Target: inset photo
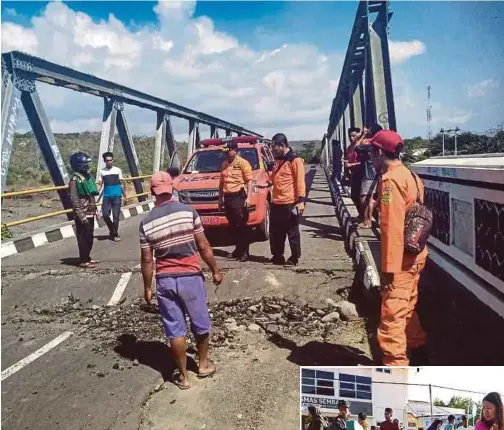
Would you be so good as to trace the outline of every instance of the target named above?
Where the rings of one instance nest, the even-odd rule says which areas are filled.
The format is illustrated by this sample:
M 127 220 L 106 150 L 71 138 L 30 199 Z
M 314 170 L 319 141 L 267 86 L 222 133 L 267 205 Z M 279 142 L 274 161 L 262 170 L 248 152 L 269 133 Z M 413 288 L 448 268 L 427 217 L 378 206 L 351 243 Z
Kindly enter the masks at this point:
M 504 430 L 504 411 L 503 406 L 504 384 L 504 367 L 424 367 L 412 368 L 362 367 L 300 367 L 300 430 L 500 430 Z

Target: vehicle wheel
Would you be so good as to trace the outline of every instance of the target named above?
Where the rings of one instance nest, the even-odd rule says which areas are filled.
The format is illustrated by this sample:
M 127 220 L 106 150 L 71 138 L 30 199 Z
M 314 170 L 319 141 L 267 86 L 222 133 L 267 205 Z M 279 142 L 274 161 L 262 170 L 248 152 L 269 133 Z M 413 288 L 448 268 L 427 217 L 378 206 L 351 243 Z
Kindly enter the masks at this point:
M 265 218 L 264 219 L 257 227 L 257 241 L 261 242 L 268 241 L 269 239 L 270 217 L 270 203 L 266 202 Z

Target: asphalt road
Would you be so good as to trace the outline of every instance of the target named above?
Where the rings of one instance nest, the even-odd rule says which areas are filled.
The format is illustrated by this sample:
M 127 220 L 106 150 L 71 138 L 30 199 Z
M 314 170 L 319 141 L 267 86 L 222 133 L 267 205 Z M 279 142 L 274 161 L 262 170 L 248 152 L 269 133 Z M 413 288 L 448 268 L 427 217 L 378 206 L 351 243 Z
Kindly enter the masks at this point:
M 300 364 L 364 364 L 372 361 L 365 320 L 327 324 L 315 322 L 313 332 L 300 331 L 290 336 L 257 330 L 239 330 L 230 336 L 229 322 L 216 322 L 216 330 L 222 328 L 229 340 L 213 342 L 212 355 L 219 372 L 209 380 L 198 380 L 192 375 L 193 387 L 183 392 L 168 382 L 169 356 L 159 324 L 159 317 L 141 310 L 142 285 L 139 271 L 138 216 L 121 223 L 122 242 L 116 243 L 106 240 L 104 229 L 97 230 L 92 257 L 101 261 L 96 270 L 84 271 L 74 266 L 77 249 L 74 238 L 2 259 L 2 427 L 6 429 L 175 429 L 252 429 L 295 428 L 299 422 L 298 389 Z M 232 247 L 214 249 L 219 263 L 225 274 L 225 280 L 218 289 L 207 282 L 208 299 L 212 307 L 222 302 L 233 316 L 234 303 L 244 298 L 258 304 L 265 297 L 289 300 L 301 309 L 308 307 L 323 309 L 321 316 L 328 312 L 326 299 L 341 300 L 347 298 L 354 276 L 352 263 L 345 252 L 324 174 L 319 168 L 308 171 L 307 178 L 311 189 L 302 227 L 303 257 L 297 269 L 267 266 L 263 261 L 270 257 L 268 243 L 256 243 L 251 246 L 252 261 L 244 264 L 229 260 L 224 256 Z M 68 337 L 33 361 L 32 354 L 63 334 Z M 119 304 L 106 308 L 118 285 L 127 283 Z M 21 361 L 23 365 L 13 374 L 7 369 Z M 245 312 L 236 310 L 238 321 Z

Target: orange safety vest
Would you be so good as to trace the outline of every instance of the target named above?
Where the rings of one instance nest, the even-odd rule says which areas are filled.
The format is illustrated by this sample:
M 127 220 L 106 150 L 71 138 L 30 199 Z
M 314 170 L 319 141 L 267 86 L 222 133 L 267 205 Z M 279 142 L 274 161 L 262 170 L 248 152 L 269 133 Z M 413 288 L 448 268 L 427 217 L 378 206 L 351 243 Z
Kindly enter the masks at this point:
M 398 160 L 394 160 L 383 175 L 378 187 L 378 196 L 380 219 L 381 247 L 381 270 L 385 273 L 394 273 L 408 271 L 416 263 L 427 258 L 427 247 L 417 256 L 404 251 L 404 231 L 405 215 L 410 206 L 416 202 L 417 194 L 417 187 L 410 171 Z M 419 195 L 422 201 L 424 197 L 424 187 L 421 180 L 417 179 Z
M 303 159 L 299 157 L 295 157 L 292 151 L 287 154 L 287 158 L 276 163 L 271 178 L 273 185 L 273 194 L 272 201 L 276 204 L 297 204 L 300 200 L 306 196 L 305 172 Z

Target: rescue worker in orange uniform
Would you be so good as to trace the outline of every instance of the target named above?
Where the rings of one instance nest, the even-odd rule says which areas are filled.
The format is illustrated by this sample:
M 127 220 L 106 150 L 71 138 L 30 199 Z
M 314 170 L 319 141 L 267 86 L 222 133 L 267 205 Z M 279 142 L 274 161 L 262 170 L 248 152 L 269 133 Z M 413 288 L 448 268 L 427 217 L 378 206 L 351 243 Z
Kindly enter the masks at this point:
M 236 241 L 236 248 L 229 257 L 236 258 L 241 262 L 246 262 L 249 258 L 250 232 L 247 224 L 249 217 L 248 207 L 250 206 L 250 197 L 252 193 L 252 169 L 250 163 L 245 159 L 238 155 L 238 145 L 234 142 L 228 142 L 223 149 L 227 154 L 227 159 L 221 166 L 219 197 L 219 207 L 224 208 L 225 214 L 231 228 L 232 234 Z
M 416 201 L 418 195 L 423 203 L 424 195 L 424 188 L 421 180 L 413 174 L 399 159 L 399 155 L 404 146 L 401 136 L 392 130 L 381 130 L 368 141 L 372 145 L 371 158 L 374 166 L 382 175 L 378 188 L 378 201 L 380 217 L 381 249 L 381 293 L 382 299 L 380 324 L 378 330 L 378 342 L 383 355 L 383 364 L 391 366 L 408 366 L 410 362 L 408 355 L 408 350 L 412 361 L 426 361 L 426 335 L 421 326 L 415 308 L 417 303 L 419 278 L 427 260 L 427 247 L 417 255 L 406 252 L 404 248 L 404 229 L 406 212 Z
M 272 139 L 273 152 L 276 162 L 271 178 L 273 187 L 270 217 L 270 245 L 272 256 L 270 263 L 278 265 L 297 266 L 301 255 L 301 240 L 299 226 L 300 217 L 304 211 L 306 191 L 304 161 L 292 151 L 284 134 L 278 133 Z M 286 236 L 288 238 L 291 250 L 291 256 L 285 262 L 284 253 Z

